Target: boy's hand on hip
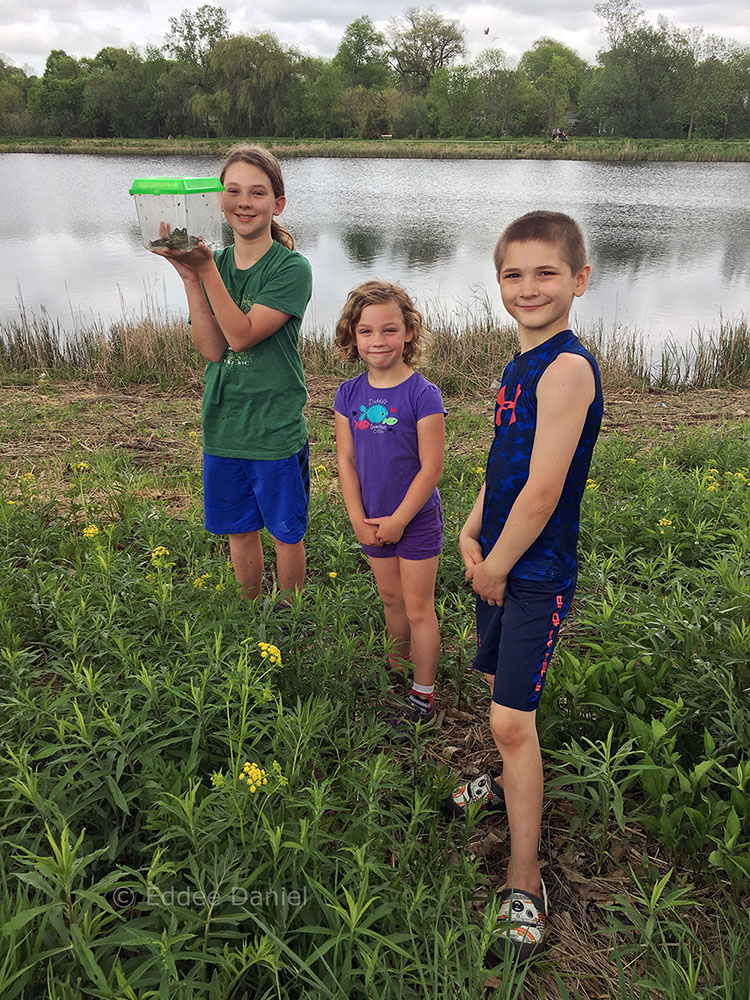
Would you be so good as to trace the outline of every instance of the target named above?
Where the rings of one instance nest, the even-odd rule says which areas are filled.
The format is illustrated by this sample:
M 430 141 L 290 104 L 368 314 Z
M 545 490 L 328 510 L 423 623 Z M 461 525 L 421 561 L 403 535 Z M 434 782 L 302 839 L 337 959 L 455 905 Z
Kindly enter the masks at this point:
M 376 538 L 383 544 L 394 544 L 398 542 L 403 534 L 404 526 L 392 516 L 388 516 L 380 518 L 366 518 L 365 523 L 372 526 L 376 526 Z
M 489 606 L 503 606 L 504 598 L 507 582 L 507 575 L 493 571 L 492 567 L 485 561 L 467 570 L 466 577 L 472 584 L 474 590 Z

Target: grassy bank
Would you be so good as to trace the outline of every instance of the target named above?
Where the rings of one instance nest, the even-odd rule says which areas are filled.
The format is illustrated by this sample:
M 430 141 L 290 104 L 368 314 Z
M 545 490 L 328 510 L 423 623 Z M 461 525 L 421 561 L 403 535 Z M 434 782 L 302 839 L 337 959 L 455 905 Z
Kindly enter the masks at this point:
M 52 373 L 72 377 L 86 375 L 117 384 L 147 382 L 200 386 L 203 366 L 193 347 L 184 321 L 165 321 L 154 315 L 105 325 L 97 322 L 69 331 L 43 313 L 22 310 L 15 319 L 0 324 L 0 373 L 29 379 Z M 750 327 L 745 319 L 721 324 L 716 331 L 695 330 L 686 345 L 669 342 L 651 359 L 639 334 L 611 335 L 601 326 L 580 331 L 581 338 L 597 355 L 606 387 L 709 388 L 750 386 Z M 500 321 L 486 302 L 467 309 L 464 325 L 458 326 L 454 318 L 427 316 L 432 336 L 422 371 L 446 393 L 469 392 L 495 377 L 517 348 L 513 327 Z M 335 359 L 329 334 L 308 335 L 301 348 L 307 373 L 346 378 L 351 370 Z
M 750 140 L 683 140 L 575 138 L 563 143 L 540 138 L 526 138 L 491 140 L 432 139 L 424 140 L 288 139 L 253 137 L 247 141 L 259 142 L 271 148 L 280 157 L 396 158 L 459 159 L 562 159 L 604 161 L 669 161 L 750 162 Z M 221 156 L 236 139 L 85 139 L 0 137 L 0 152 L 61 153 L 77 153 L 99 155 L 198 155 Z
M 541 851 L 550 899 L 550 956 L 531 971 L 500 965 L 491 953 L 498 875 L 507 859 L 507 824 L 502 816 L 463 826 L 440 819 L 437 806 L 457 774 L 476 774 L 495 758 L 488 743 L 486 693 L 468 668 L 473 651 L 472 596 L 463 582 L 456 535 L 480 485 L 491 420 L 487 406 L 449 399 L 448 444 L 442 484 L 447 526 L 437 605 L 442 639 L 438 726 L 411 747 L 393 747 L 376 709 L 389 699 L 382 676 L 383 618 L 374 585 L 348 527 L 336 482 L 332 418 L 333 379 L 309 409 L 312 481 L 308 584 L 284 634 L 271 593 L 251 608 L 238 601 L 225 542 L 202 529 L 199 398 L 143 388 L 125 392 L 51 378 L 5 390 L 0 446 L 5 485 L 0 504 L 0 801 L 0 909 L 5 941 L 0 960 L 0 993 L 5 1000 L 98 998 L 408 1000 L 447 996 L 459 1000 L 738 1000 L 750 990 L 748 906 L 750 607 L 746 570 L 750 532 L 750 425 L 746 420 L 691 430 L 632 424 L 623 436 L 611 420 L 594 458 L 582 514 L 582 562 L 574 621 L 564 631 L 539 714 L 548 785 Z M 631 393 L 622 393 L 621 413 L 631 413 Z

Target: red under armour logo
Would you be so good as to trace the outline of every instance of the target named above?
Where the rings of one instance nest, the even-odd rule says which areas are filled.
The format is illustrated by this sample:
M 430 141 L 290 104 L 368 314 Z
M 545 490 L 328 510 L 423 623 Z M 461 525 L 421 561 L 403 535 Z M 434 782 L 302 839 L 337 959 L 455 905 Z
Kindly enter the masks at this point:
M 505 386 L 502 386 L 496 400 L 498 408 L 496 412 L 495 424 L 500 426 L 503 412 L 507 410 L 511 410 L 511 416 L 508 423 L 511 424 L 516 421 L 515 410 L 516 404 L 521 393 L 521 386 L 519 382 L 517 386 L 514 399 L 511 401 L 505 399 Z

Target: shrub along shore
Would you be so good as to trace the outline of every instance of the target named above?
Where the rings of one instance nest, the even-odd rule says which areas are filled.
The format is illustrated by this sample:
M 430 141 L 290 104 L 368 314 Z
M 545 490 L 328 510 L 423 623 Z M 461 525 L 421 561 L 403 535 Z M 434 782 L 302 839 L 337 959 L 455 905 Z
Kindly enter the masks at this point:
M 96 376 L 114 384 L 156 382 L 161 385 L 201 385 L 203 365 L 192 346 L 186 322 L 150 315 L 111 323 L 93 322 L 70 331 L 43 312 L 22 311 L 15 317 L 0 324 L 0 373 L 37 375 L 54 372 L 66 377 Z M 577 332 L 597 357 L 607 387 L 694 389 L 750 386 L 750 327 L 744 317 L 731 322 L 722 321 L 716 330 L 694 330 L 686 344 L 668 340 L 653 357 L 639 333 L 610 335 L 601 324 Z M 432 334 L 421 370 L 446 393 L 473 392 L 478 383 L 497 376 L 517 348 L 514 328 L 498 319 L 488 303 L 477 305 L 462 325 L 440 316 L 426 316 Z M 319 331 L 306 335 L 300 348 L 307 374 L 347 378 L 351 370 L 335 358 L 330 333 Z
M 602 161 L 665 161 L 750 162 L 750 140 L 714 140 L 700 139 L 682 140 L 576 137 L 562 143 L 539 137 L 477 140 L 431 139 L 305 139 L 252 137 L 246 140 L 269 147 L 280 157 L 476 159 L 560 159 Z M 228 138 L 127 139 L 80 139 L 53 137 L 0 137 L 0 153 L 52 153 L 102 155 L 195 155 L 220 156 L 237 140 Z

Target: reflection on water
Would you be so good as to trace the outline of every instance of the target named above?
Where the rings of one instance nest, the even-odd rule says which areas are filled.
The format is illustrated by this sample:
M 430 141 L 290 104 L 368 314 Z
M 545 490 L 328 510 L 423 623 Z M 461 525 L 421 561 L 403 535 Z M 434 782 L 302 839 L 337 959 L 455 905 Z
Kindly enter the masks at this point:
M 314 267 L 314 292 L 304 326 L 331 329 L 348 292 L 356 283 L 376 276 L 402 281 L 424 308 L 439 307 L 444 314 L 463 315 L 475 297 L 489 296 L 502 314 L 492 263 L 494 243 L 505 224 L 533 207 L 566 211 L 581 222 L 589 242 L 593 275 L 586 295 L 576 302 L 575 320 L 583 325 L 603 321 L 605 330 L 625 325 L 642 331 L 655 346 L 670 334 L 685 342 L 693 328 L 709 329 L 746 311 L 750 298 L 750 164 L 651 163 L 633 164 L 538 161 L 463 161 L 295 159 L 283 163 L 288 201 L 282 220 Z M 142 248 L 129 186 L 136 176 L 214 176 L 218 163 L 206 157 L 143 158 L 5 154 L 0 156 L 0 190 L 13 193 L 1 206 L 3 240 L 0 249 L 0 320 L 17 314 L 20 293 L 27 308 L 45 308 L 63 324 L 141 314 L 146 300 L 155 309 L 186 313 L 182 282 L 171 267 Z
M 358 264 L 368 265 L 372 264 L 376 258 L 386 247 L 386 234 L 382 228 L 372 227 L 348 227 L 342 234 L 343 243 L 347 250 L 351 261 Z

